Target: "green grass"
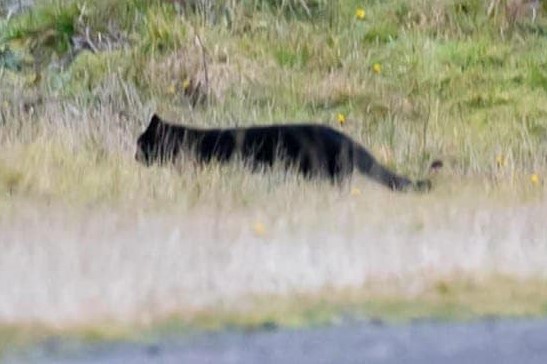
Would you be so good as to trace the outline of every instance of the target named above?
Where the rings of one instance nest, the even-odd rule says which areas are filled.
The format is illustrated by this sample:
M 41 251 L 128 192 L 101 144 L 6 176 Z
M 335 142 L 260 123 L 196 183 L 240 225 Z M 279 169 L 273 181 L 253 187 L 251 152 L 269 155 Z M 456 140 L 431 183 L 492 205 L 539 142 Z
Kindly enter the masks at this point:
M 188 311 L 184 314 L 176 313 L 150 321 L 127 323 L 112 322 L 81 326 L 76 325 L 59 328 L 33 323 L 15 326 L 0 325 L 0 352 L 13 353 L 52 338 L 81 343 L 91 343 L 109 341 L 145 341 L 153 338 L 186 334 L 190 332 L 228 329 L 247 330 L 261 330 L 275 328 L 299 328 L 339 323 L 345 320 L 368 320 L 397 324 L 401 324 L 423 319 L 450 321 L 469 321 L 486 317 L 532 318 L 544 316 L 547 312 L 547 283 L 541 280 L 517 280 L 502 275 L 478 280 L 474 278 L 447 278 L 429 283 L 415 292 L 403 287 L 409 284 L 409 280 L 384 282 L 366 286 L 359 290 L 326 290 L 310 295 L 248 297 L 244 310 L 229 306 L 221 306 L 211 310 Z
M 345 316 L 355 319 L 375 319 L 394 324 L 407 323 L 414 320 L 427 319 L 450 321 L 472 320 L 484 317 L 541 317 L 547 313 L 547 286 L 543 280 L 522 280 L 501 276 L 493 276 L 476 281 L 476 278 L 448 277 L 427 283 L 414 292 L 408 286 L 411 280 L 406 278 L 398 282 L 394 280 L 366 285 L 360 290 L 327 290 L 311 295 L 296 295 L 292 297 L 261 297 L 254 300 L 251 310 L 240 312 L 236 309 L 204 311 L 186 319 L 174 316 L 163 325 L 173 324 L 171 320 L 178 321 L 185 326 L 214 329 L 229 327 L 252 328 L 260 328 L 271 324 L 275 326 L 299 328 L 311 325 L 319 325 L 336 323 Z

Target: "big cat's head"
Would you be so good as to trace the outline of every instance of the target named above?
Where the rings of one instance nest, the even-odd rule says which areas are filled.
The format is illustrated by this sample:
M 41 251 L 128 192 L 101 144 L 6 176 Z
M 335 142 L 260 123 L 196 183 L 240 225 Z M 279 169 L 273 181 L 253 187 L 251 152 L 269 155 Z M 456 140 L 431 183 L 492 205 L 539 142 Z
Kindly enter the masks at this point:
M 159 161 L 161 158 L 160 150 L 161 136 L 160 128 L 162 123 L 161 119 L 155 114 L 152 117 L 146 130 L 138 137 L 137 142 L 135 157 L 137 161 L 148 166 L 155 162 Z

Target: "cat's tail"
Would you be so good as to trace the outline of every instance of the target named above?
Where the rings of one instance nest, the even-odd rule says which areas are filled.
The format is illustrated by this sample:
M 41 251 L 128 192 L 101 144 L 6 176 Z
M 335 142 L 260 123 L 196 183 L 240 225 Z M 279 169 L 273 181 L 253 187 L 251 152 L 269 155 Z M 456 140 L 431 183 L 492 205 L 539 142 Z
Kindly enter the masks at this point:
M 370 177 L 377 182 L 395 191 L 408 191 L 410 190 L 424 192 L 430 190 L 432 186 L 431 181 L 426 179 L 424 180 L 412 181 L 406 177 L 397 175 L 375 160 L 375 159 L 366 149 L 359 145 L 355 145 L 355 160 L 357 169 L 362 173 Z

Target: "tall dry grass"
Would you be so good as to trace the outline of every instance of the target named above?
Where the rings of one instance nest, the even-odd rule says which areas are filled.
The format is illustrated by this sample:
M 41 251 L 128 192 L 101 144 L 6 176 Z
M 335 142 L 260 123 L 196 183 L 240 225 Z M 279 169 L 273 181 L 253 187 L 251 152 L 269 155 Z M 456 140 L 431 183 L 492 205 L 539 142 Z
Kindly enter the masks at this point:
M 504 275 L 519 279 L 544 279 L 546 274 L 547 232 L 543 219 L 547 204 L 544 198 L 535 196 L 525 203 L 476 186 L 437 192 L 427 196 L 396 196 L 366 183 L 356 183 L 362 194 L 332 191 L 330 187 L 304 185 L 294 181 L 271 181 L 275 177 L 243 176 L 236 169 L 223 175 L 235 177 L 229 183 L 216 176 L 215 170 L 197 174 L 208 182 L 197 197 L 193 188 L 179 193 L 187 196 L 181 205 L 159 212 L 152 212 L 135 204 L 115 208 L 91 206 L 77 209 L 51 200 L 19 200 L 2 216 L 0 242 L 2 246 L 0 284 L 3 293 L 0 302 L 0 318 L 5 323 L 39 322 L 57 325 L 142 321 L 174 314 L 189 316 L 201 310 L 252 308 L 252 297 L 303 295 L 333 288 L 361 291 L 369 284 L 385 281 L 400 282 L 395 291 L 401 298 L 419 296 L 432 282 L 457 280 L 467 275 L 478 282 L 493 275 Z M 246 205 L 232 195 L 238 187 L 252 196 Z
M 547 207 L 544 186 L 530 182 L 528 174 L 505 175 L 500 171 L 496 178 L 466 177 L 452 170 L 436 177 L 432 194 L 394 194 L 358 175 L 340 189 L 323 182 L 310 182 L 279 169 L 264 174 L 246 172 L 241 165 L 197 167 L 189 160 L 174 168 L 141 166 L 134 161 L 134 140 L 142 128 L 142 121 L 126 119 L 107 104 L 92 110 L 54 103 L 43 106 L 40 115 L 33 115 L 2 134 L 2 206 L 0 210 L 0 268 L 0 320 L 6 323 L 39 322 L 55 325 L 87 324 L 108 321 L 139 321 L 173 314 L 190 315 L 203 309 L 236 308 L 253 297 L 268 295 L 287 296 L 317 292 L 330 287 L 360 291 L 366 284 L 388 280 L 399 282 L 398 294 L 402 297 L 417 295 L 433 281 L 469 276 L 479 279 L 493 275 L 543 279 L 546 273 L 547 228 L 543 222 Z M 135 113 L 145 115 L 151 107 L 134 98 Z

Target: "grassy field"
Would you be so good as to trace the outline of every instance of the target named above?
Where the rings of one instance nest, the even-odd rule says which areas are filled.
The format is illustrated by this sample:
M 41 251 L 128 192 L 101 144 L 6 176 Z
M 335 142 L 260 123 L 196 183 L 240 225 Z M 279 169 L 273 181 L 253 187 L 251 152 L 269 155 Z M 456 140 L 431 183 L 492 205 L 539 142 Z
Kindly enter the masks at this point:
M 529 5 L 516 1 L 442 0 L 398 1 L 259 0 L 193 1 L 100 0 L 96 1 L 44 1 L 14 14 L 10 2 L 0 2 L 0 265 L 0 334 L 13 342 L 34 333 L 97 330 L 101 336 L 162 322 L 176 321 L 188 326 L 211 327 L 234 323 L 252 326 L 271 321 L 283 324 L 325 322 L 346 311 L 376 317 L 470 317 L 478 315 L 545 315 L 547 308 L 547 204 L 544 181 L 547 170 L 547 24 L 545 0 L 535 19 Z M 242 165 L 197 167 L 187 161 L 177 169 L 139 166 L 134 160 L 135 140 L 153 111 L 170 120 L 200 126 L 229 126 L 310 121 L 334 126 L 363 143 L 386 165 L 413 178 L 427 177 L 430 161 L 441 158 L 446 166 L 434 179 L 434 192 L 424 195 L 393 194 L 358 176 L 340 189 L 323 182 L 310 182 L 279 170 L 263 174 L 242 173 Z

